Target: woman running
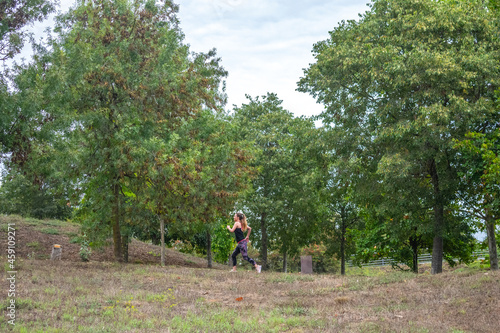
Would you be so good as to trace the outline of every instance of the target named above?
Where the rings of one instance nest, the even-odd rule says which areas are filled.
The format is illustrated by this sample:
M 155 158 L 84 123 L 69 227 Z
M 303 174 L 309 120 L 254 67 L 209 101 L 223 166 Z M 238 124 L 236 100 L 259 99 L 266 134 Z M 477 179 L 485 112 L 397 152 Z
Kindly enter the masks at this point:
M 261 266 L 256 264 L 256 263 L 253 259 L 248 257 L 247 252 L 247 244 L 251 231 L 251 227 L 248 226 L 245 215 L 242 213 L 235 213 L 234 218 L 234 224 L 232 228 L 228 225 L 227 228 L 230 232 L 234 232 L 237 244 L 237 246 L 232 254 L 233 268 L 230 272 L 236 272 L 236 266 L 237 262 L 236 259 L 237 255 L 241 252 L 243 258 L 252 264 L 256 268 L 257 273 L 261 273 Z M 247 230 L 248 228 L 248 233 L 245 239 L 243 232 Z

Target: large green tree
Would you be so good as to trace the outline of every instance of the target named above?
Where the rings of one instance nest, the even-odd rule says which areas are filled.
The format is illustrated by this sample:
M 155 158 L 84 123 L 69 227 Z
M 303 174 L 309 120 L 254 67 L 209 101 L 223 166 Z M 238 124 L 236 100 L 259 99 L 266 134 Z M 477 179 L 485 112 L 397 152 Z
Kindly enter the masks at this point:
M 463 140 L 457 140 L 457 148 L 459 148 L 462 154 L 461 162 L 464 167 L 461 173 L 463 183 L 463 190 L 459 192 L 459 198 L 463 205 L 465 213 L 480 221 L 480 230 L 486 230 L 489 253 L 490 266 L 492 270 L 498 270 L 498 259 L 496 235 L 496 227 L 500 218 L 500 195 L 499 191 L 500 179 L 500 159 L 499 155 L 500 145 L 500 130 L 498 124 L 489 129 L 485 128 L 482 133 L 478 132 L 469 132 Z
M 212 267 L 212 248 L 211 244 L 214 227 L 219 226 L 220 217 L 229 215 L 234 209 L 234 204 L 249 184 L 248 178 L 251 170 L 248 163 L 250 156 L 244 142 L 239 140 L 236 126 L 228 120 L 224 114 L 203 110 L 196 118 L 177 129 L 175 141 L 169 150 L 158 151 L 151 166 L 143 169 L 143 175 L 147 180 L 147 186 L 137 189 L 138 198 L 159 216 L 162 243 L 163 249 L 165 224 L 168 228 L 168 232 L 184 240 L 197 240 L 203 247 L 202 252 L 206 252 L 208 267 Z M 164 262 L 164 257 L 162 248 L 162 262 Z
M 38 51 L 35 57 L 36 63 L 24 70 L 17 81 L 31 108 L 53 120 L 45 126 L 51 135 L 46 146 L 57 154 L 53 166 L 67 179 L 72 182 L 74 190 L 73 203 L 78 205 L 79 217 L 94 231 L 112 232 L 116 260 L 122 260 L 121 228 L 123 224 L 124 210 L 129 200 L 125 187 L 141 175 L 141 171 L 153 164 L 156 154 L 173 145 L 176 129 L 196 116 L 201 110 L 218 108 L 225 100 L 219 89 L 221 79 L 226 73 L 220 66 L 214 51 L 204 54 L 190 53 L 188 46 L 182 43 L 183 37 L 176 18 L 177 7 L 169 1 L 135 0 L 78 1 L 75 8 L 57 18 L 56 35 L 50 39 L 49 47 Z
M 202 223 L 206 238 L 207 265 L 212 268 L 212 236 L 218 233 L 213 229 L 220 227 L 220 218 L 232 216 L 236 202 L 245 192 L 250 185 L 249 178 L 253 172 L 250 163 L 252 157 L 247 142 L 239 140 L 239 131 L 237 126 L 222 114 L 217 117 L 212 116 L 200 118 L 201 122 L 193 122 L 193 134 L 194 144 L 200 146 L 200 153 L 196 161 L 198 176 L 194 186 L 193 198 L 197 213 L 197 220 Z
M 0 61 L 5 64 L 6 61 L 11 60 L 20 52 L 23 47 L 25 42 L 32 34 L 26 30 L 27 26 L 37 21 L 41 21 L 46 18 L 49 14 L 55 11 L 55 1 L 45 0 L 0 0 Z M 10 162 L 9 160 L 13 150 L 17 151 L 18 162 L 24 163 L 29 152 L 29 148 L 26 143 L 30 134 L 25 132 L 25 128 L 18 124 L 24 120 L 24 118 L 15 105 L 16 97 L 16 93 L 9 89 L 9 75 L 5 72 L 1 72 L 0 78 L 0 162 Z
M 340 259 L 341 275 L 345 275 L 346 271 L 346 263 L 349 255 L 354 253 L 354 245 L 350 234 L 350 230 L 359 230 L 361 222 L 359 214 L 359 209 L 353 197 L 352 191 L 354 187 L 349 185 L 349 181 L 343 180 L 343 173 L 337 168 L 331 166 L 328 170 L 329 177 L 326 178 L 326 186 L 321 190 L 323 204 L 324 208 L 322 212 L 324 216 L 322 226 L 322 231 L 319 235 L 318 242 L 323 242 L 327 248 L 327 254 Z
M 252 180 L 252 191 L 238 204 L 251 222 L 260 221 L 260 228 L 254 228 L 252 232 L 261 237 L 255 243 L 260 252 L 263 269 L 267 269 L 268 251 L 276 250 L 283 255 L 283 270 L 287 268 L 287 257 L 297 254 L 301 246 L 307 245 L 318 230 L 318 217 L 320 177 L 321 159 L 321 151 L 319 141 L 319 133 L 311 119 L 296 118 L 281 106 L 282 102 L 275 94 L 269 93 L 261 98 L 248 98 L 250 102 L 234 109 L 234 118 L 241 138 L 253 143 L 256 149 L 255 158 L 252 162 L 252 166 L 257 169 L 257 174 Z
M 330 38 L 315 45 L 313 51 L 317 60 L 305 72 L 305 77 L 300 80 L 298 89 L 312 94 L 327 107 L 322 115 L 325 123 L 344 133 L 346 145 L 338 152 L 346 157 L 367 161 L 376 167 L 369 170 L 379 174 L 380 182 L 388 184 L 396 172 L 406 183 L 400 182 L 401 188 L 421 188 L 419 200 L 423 207 L 432 208 L 433 220 L 432 273 L 442 273 L 443 239 L 454 219 L 446 218 L 447 212 L 454 212 L 455 193 L 458 187 L 456 151 L 453 147 L 453 138 L 461 138 L 471 129 L 489 122 L 498 116 L 494 103 L 494 92 L 500 83 L 498 63 L 499 55 L 498 22 L 484 6 L 482 1 L 455 2 L 443 2 L 427 0 L 379 0 L 371 3 L 371 10 L 364 14 L 359 21 L 341 22 L 339 26 L 330 32 Z
M 489 252 L 490 266 L 492 270 L 498 270 L 498 259 L 496 233 L 496 227 L 500 218 L 500 206 L 498 189 L 500 182 L 500 161 L 498 154 L 500 143 L 500 131 L 499 133 L 500 122 L 498 118 L 487 124 L 476 128 L 466 134 L 465 138 L 455 140 L 457 143 L 456 147 L 462 154 L 461 162 L 464 167 L 461 172 L 462 178 L 464 182 L 463 190 L 459 192 L 459 198 L 464 204 L 464 211 L 469 215 L 481 222 L 478 227 L 482 230 L 486 230 Z M 500 0 L 490 0 L 484 3 L 497 19 L 497 21 L 500 17 Z M 497 90 L 497 97 L 500 96 L 500 90 Z M 500 104 L 497 104 L 497 111 L 500 107 Z

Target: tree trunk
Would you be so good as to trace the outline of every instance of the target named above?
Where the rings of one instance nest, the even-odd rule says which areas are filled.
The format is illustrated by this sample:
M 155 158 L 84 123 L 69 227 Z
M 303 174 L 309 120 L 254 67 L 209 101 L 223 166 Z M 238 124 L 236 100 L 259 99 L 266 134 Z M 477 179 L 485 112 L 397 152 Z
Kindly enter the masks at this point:
M 162 267 L 165 266 L 165 220 L 162 216 L 160 219 L 160 220 L 161 242 L 161 265 Z
M 418 247 L 419 243 L 418 238 L 417 236 L 411 236 L 409 240 L 410 246 L 412 250 L 412 271 L 416 274 L 418 274 Z
M 495 235 L 495 220 L 488 209 L 486 212 L 486 226 L 488 242 L 489 251 L 490 269 L 495 271 L 499 269 L 498 264 L 498 260 L 497 247 Z
M 212 260 L 211 243 L 211 236 L 210 231 L 207 230 L 207 266 L 208 268 L 212 268 Z
M 261 214 L 260 228 L 261 226 L 261 244 L 262 242 L 261 251 L 262 269 L 267 271 L 268 267 L 268 249 L 267 245 L 268 245 L 267 225 L 266 216 L 266 211 Z
M 128 251 L 129 245 L 128 247 L 129 241 L 129 236 L 130 235 L 126 234 L 122 236 L 122 253 L 123 261 L 127 263 L 128 263 L 129 256 L 128 255 Z
M 444 210 L 441 193 L 439 185 L 439 177 L 437 172 L 436 165 L 434 159 L 430 163 L 430 174 L 433 186 L 434 192 L 434 201 L 435 199 L 434 208 L 434 234 L 432 256 L 431 270 L 431 274 L 437 274 L 442 273 L 443 253 L 443 242 L 444 220 Z
M 111 216 L 112 222 L 113 237 L 114 249 L 114 256 L 116 261 L 121 262 L 123 261 L 122 252 L 121 236 L 120 227 L 120 200 L 119 193 L 120 189 L 118 184 L 114 184 L 113 189 L 114 202 L 112 210 L 112 218 Z
M 286 273 L 287 273 L 287 252 L 284 252 L 283 257 L 283 272 Z
M 341 265 L 341 276 L 345 275 L 345 248 L 346 228 L 346 223 L 345 208 L 341 206 L 341 240 L 340 245 Z

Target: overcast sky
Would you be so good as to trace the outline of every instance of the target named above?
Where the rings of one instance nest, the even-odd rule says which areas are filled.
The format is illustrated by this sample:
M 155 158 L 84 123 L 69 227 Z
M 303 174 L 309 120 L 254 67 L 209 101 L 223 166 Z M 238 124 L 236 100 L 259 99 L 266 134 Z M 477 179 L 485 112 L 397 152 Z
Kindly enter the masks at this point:
M 222 65 L 229 73 L 226 81 L 228 100 L 227 109 L 232 109 L 233 104 L 240 105 L 246 102 L 245 93 L 253 97 L 264 95 L 268 92 L 277 93 L 285 108 L 297 116 L 304 115 L 308 116 L 320 114 L 322 107 L 310 95 L 296 91 L 298 81 L 303 75 L 304 71 L 314 60 L 311 51 L 314 43 L 328 38 L 328 32 L 332 30 L 343 20 L 359 19 L 358 14 L 368 10 L 367 4 L 371 0 L 311 0 L 307 1 L 291 0 L 174 0 L 180 7 L 178 15 L 181 22 L 180 26 L 185 35 L 185 42 L 191 45 L 191 51 L 206 52 L 213 48 L 217 49 L 218 56 L 222 58 Z M 42 38 L 45 27 L 52 25 L 49 19 L 42 24 L 35 24 L 34 29 L 38 38 Z M 59 10 L 64 12 L 76 3 L 75 0 L 60 0 Z M 21 55 L 28 61 L 31 55 L 29 48 Z
M 229 73 L 227 80 L 228 108 L 232 109 L 233 104 L 239 105 L 246 103 L 245 94 L 255 97 L 271 92 L 277 93 L 279 98 L 283 100 L 284 107 L 296 115 L 315 115 L 321 113 L 322 107 L 309 95 L 295 91 L 297 87 L 297 82 L 303 75 L 304 71 L 314 60 L 311 51 L 314 43 L 328 38 L 328 32 L 332 30 L 343 20 L 359 19 L 358 14 L 368 10 L 367 4 L 371 0 L 311 0 L 307 1 L 293 0 L 176 0 L 180 7 L 179 15 L 181 28 L 185 34 L 185 41 L 190 44 L 193 51 L 206 51 L 216 47 L 218 55 L 222 58 L 222 64 Z

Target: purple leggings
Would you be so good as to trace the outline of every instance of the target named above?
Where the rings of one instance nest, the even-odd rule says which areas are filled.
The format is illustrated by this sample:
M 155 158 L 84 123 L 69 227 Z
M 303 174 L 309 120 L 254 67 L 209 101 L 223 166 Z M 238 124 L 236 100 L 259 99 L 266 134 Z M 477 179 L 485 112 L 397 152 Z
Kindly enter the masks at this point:
M 235 249 L 232 254 L 233 267 L 234 266 L 236 266 L 237 262 L 236 258 L 239 253 L 241 252 L 243 259 L 247 260 L 249 262 L 253 265 L 255 265 L 256 264 L 254 260 L 253 259 L 248 257 L 247 250 L 247 241 L 245 240 L 241 240 L 243 241 L 240 241 Z

